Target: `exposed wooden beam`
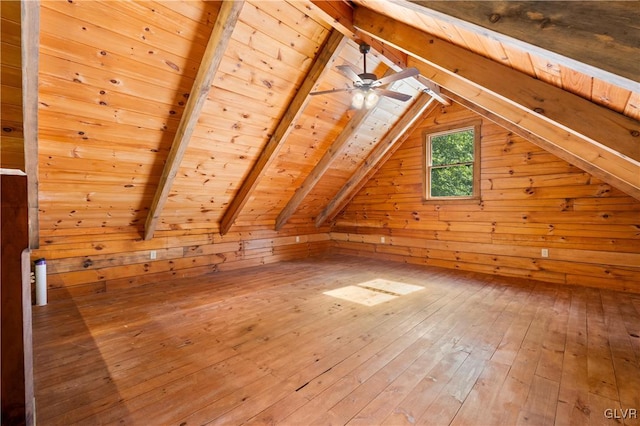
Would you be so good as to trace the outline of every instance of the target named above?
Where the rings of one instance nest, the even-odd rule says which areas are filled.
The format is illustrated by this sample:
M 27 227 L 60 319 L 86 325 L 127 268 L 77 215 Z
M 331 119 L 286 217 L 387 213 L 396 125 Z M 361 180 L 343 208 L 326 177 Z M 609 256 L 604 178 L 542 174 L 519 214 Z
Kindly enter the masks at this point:
M 349 38 L 353 39 L 356 31 L 353 25 L 353 6 L 345 1 L 343 1 L 310 0 L 311 5 L 308 9 L 314 13 L 315 17 L 319 17 L 324 21 L 329 24 Z
M 330 25 L 347 37 L 357 42 L 364 42 L 370 45 L 374 51 L 381 53 L 384 62 L 389 66 L 395 66 L 396 70 L 406 68 L 407 54 L 376 39 L 367 34 L 360 33 L 353 25 L 353 8 L 348 2 L 344 1 L 311 0 L 307 8 L 309 14 L 315 19 L 322 20 Z
M 346 127 L 341 132 L 314 168 L 308 175 L 276 219 L 275 229 L 280 230 L 295 212 L 303 200 L 311 191 L 320 180 L 335 159 L 341 154 L 348 143 L 358 131 L 361 126 L 373 110 L 362 109 L 357 111 Z
M 405 51 L 413 57 L 408 60 L 410 66 L 416 66 L 426 78 L 475 104 L 521 128 L 565 153 L 564 159 L 579 167 L 592 169 L 595 176 L 640 200 L 640 122 L 593 103 L 542 81 L 537 80 L 508 67 L 420 31 L 403 23 L 364 8 L 355 10 L 354 25 L 362 30 L 386 41 Z
M 392 0 L 397 4 L 438 20 L 463 28 L 525 51 L 546 58 L 575 70 L 629 90 L 638 91 L 638 86 L 640 47 L 640 34 L 637 30 L 638 2 L 620 1 L 587 1 L 583 2 L 567 1 L 477 1 L 452 2 L 448 1 Z
M 245 1 L 227 0 L 222 3 L 215 23 L 188 99 L 159 182 L 145 225 L 145 240 L 151 239 L 156 229 L 159 218 L 172 186 L 204 104 L 209 92 L 216 72 L 222 60 L 225 51 Z
M 316 218 L 315 227 L 320 227 L 328 220 L 332 220 L 351 200 L 370 178 L 398 148 L 421 122 L 439 106 L 435 99 L 424 91 L 417 98 L 413 105 L 376 146 L 362 164 Z
M 368 110 L 364 109 L 357 111 L 346 126 L 334 141 L 329 149 L 325 152 L 323 156 L 306 178 L 300 187 L 296 191 L 285 207 L 276 219 L 275 229 L 280 230 L 295 212 L 303 200 L 312 190 L 326 172 L 332 163 L 342 152 L 352 138 L 356 135 L 359 128 L 375 109 L 373 108 Z M 383 77 L 394 74 L 393 69 L 388 68 Z
M 312 64 L 307 75 L 288 106 L 272 135 L 254 165 L 225 212 L 220 223 L 220 234 L 225 235 L 231 227 L 267 169 L 277 155 L 287 137 L 292 130 L 295 122 L 303 111 L 310 100 L 308 95 L 327 70 L 328 66 L 334 62 L 342 48 L 349 40 L 339 32 L 333 29 Z
M 38 166 L 38 81 L 39 59 L 40 27 L 40 0 L 21 0 L 21 50 L 22 72 L 22 101 L 25 172 L 27 176 L 28 187 L 29 247 L 33 249 L 39 248 L 39 210 L 38 193 L 39 189 Z

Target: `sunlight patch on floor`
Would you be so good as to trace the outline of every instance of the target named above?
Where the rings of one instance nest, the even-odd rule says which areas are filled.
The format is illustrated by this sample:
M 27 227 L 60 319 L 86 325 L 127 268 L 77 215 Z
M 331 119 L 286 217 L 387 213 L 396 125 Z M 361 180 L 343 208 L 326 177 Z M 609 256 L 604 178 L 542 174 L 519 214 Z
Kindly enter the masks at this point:
M 378 278 L 376 279 L 354 285 L 347 286 L 333 290 L 325 292 L 323 294 L 368 306 L 372 306 L 392 300 L 403 295 L 409 294 L 423 289 L 423 287 L 406 283 L 396 282 Z

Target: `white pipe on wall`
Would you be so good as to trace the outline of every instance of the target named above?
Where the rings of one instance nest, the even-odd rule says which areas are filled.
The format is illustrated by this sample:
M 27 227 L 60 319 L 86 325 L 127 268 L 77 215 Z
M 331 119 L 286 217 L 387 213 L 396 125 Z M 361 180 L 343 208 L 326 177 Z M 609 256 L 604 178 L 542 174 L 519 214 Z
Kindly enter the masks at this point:
M 35 261 L 36 288 L 36 303 L 39 307 L 47 304 L 47 281 L 46 260 L 43 258 Z

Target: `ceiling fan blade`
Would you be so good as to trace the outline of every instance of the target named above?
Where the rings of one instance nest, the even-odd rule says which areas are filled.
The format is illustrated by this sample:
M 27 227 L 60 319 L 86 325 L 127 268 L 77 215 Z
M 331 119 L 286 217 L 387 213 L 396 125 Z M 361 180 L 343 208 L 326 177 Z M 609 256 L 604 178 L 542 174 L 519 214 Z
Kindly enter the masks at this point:
M 311 96 L 320 95 L 334 93 L 347 91 L 348 92 L 352 90 L 353 89 L 347 88 L 343 88 L 341 89 L 335 89 L 320 91 L 312 92 L 308 94 Z
M 414 67 L 409 67 L 411 68 L 406 68 L 394 74 L 381 78 L 377 80 L 373 83 L 375 87 L 390 83 L 396 81 L 410 77 L 415 76 L 419 74 L 419 70 Z
M 412 96 L 402 93 L 394 91 L 392 91 L 384 89 L 375 89 L 376 92 L 381 95 L 384 96 L 405 102 L 412 98 Z
M 353 69 L 350 65 L 346 64 L 344 65 L 340 65 L 336 67 L 340 70 L 340 71 L 354 82 L 364 83 L 360 77 L 359 76 L 356 70 Z

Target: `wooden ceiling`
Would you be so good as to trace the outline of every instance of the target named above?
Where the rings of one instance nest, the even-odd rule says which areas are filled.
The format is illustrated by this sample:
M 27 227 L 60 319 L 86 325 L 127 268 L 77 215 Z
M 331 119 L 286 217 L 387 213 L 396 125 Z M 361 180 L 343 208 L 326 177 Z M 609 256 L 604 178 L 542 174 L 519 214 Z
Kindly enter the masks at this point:
M 448 99 L 459 102 L 640 199 L 640 91 L 636 61 L 620 61 L 620 69 L 590 64 L 600 51 L 626 58 L 638 53 L 637 30 L 621 40 L 614 34 L 594 34 L 588 62 L 577 53 L 535 40 L 536 45 L 528 44 L 521 34 L 503 34 L 416 3 L 398 1 L 312 2 L 308 1 L 178 2 L 69 0 L 40 2 L 38 19 L 21 31 L 39 31 L 37 97 L 22 96 L 26 103 L 38 102 L 37 158 L 26 159 L 26 163 L 37 161 L 39 225 L 41 229 L 137 228 L 148 240 L 155 230 L 201 228 L 225 233 L 236 224 L 278 228 L 314 220 L 319 226 L 335 216 L 412 125 Z M 373 110 L 352 111 L 348 92 L 309 97 L 311 91 L 346 87 L 350 82 L 335 67 L 347 63 L 361 69 L 362 63 L 356 40 L 365 40 L 374 47 L 366 65 L 378 75 L 415 65 L 423 76 L 392 84 L 392 88 L 414 97 L 405 103 L 383 98 Z M 550 28 L 566 17 L 528 9 L 521 12 L 541 28 Z M 490 13 L 489 21 L 508 22 L 505 2 L 488 2 L 503 12 L 500 19 Z M 620 14 L 639 14 L 622 2 L 614 4 Z M 551 39 L 565 33 L 549 32 Z

